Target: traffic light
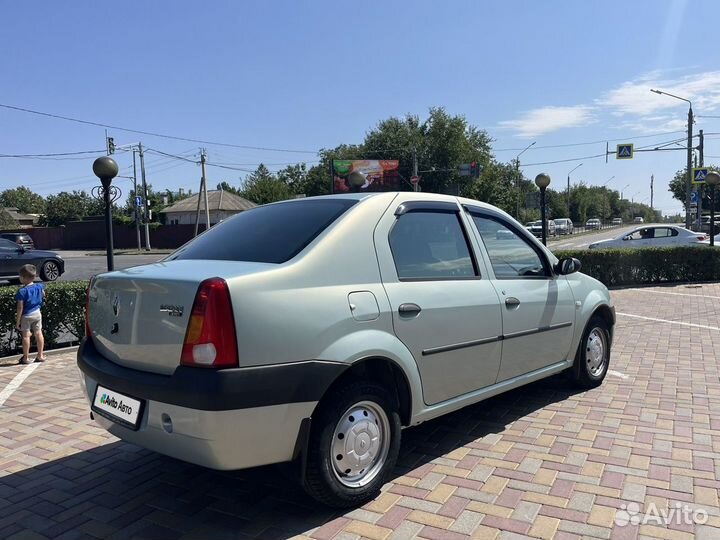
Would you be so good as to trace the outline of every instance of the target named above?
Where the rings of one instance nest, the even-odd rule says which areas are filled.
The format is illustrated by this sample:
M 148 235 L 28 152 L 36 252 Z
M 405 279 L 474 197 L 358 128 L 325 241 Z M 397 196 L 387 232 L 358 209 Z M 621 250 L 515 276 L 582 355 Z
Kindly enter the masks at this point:
M 108 137 L 107 140 L 108 154 L 114 154 L 116 147 L 115 148 L 114 138 L 112 137 Z
M 470 165 L 470 176 L 476 178 L 480 177 L 480 170 L 479 163 L 477 162 L 472 162 Z

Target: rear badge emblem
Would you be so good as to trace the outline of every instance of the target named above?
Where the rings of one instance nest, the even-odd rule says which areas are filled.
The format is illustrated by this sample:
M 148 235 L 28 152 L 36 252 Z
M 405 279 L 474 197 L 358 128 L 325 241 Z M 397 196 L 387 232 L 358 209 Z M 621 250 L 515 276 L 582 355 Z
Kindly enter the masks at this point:
M 170 305 L 164 304 L 160 306 L 160 311 L 166 313 L 172 317 L 182 317 L 184 310 L 184 306 L 176 305 Z
M 114 294 L 112 302 L 112 306 L 113 312 L 115 317 L 118 317 L 119 313 L 119 296 L 118 294 Z

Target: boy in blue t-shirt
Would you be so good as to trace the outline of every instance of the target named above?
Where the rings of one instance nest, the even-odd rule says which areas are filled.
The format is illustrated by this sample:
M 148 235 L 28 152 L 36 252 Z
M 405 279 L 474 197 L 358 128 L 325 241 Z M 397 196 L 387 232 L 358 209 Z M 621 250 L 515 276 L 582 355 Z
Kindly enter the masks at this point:
M 26 264 L 19 270 L 19 278 L 23 285 L 15 296 L 17 303 L 16 329 L 21 332 L 22 338 L 23 356 L 19 362 L 23 364 L 29 364 L 30 335 L 34 333 L 38 353 L 35 360 L 42 363 L 45 359 L 44 353 L 44 337 L 42 331 L 42 323 L 41 308 L 45 295 L 44 283 L 34 283 L 38 271 L 34 265 Z

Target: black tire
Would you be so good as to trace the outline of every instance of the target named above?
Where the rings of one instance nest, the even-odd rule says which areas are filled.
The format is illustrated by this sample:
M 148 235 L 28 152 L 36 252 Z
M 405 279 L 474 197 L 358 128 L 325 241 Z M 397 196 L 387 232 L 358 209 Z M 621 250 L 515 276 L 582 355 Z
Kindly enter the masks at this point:
M 323 399 L 316 414 L 313 415 L 303 487 L 309 495 L 325 505 L 340 508 L 358 506 L 373 498 L 387 480 L 395 465 L 400 448 L 401 424 L 396 399 L 383 387 L 368 381 L 359 381 L 336 389 Z M 385 414 L 387 422 L 386 428 L 389 441 L 386 455 L 381 452 L 377 460 L 366 468 L 374 470 L 374 474 L 367 473 L 368 481 L 363 486 L 350 487 L 340 481 L 336 466 L 333 462 L 337 445 L 344 445 L 335 440 L 335 431 L 355 418 L 351 415 L 344 417 L 363 402 L 379 407 Z M 338 441 L 346 440 L 345 447 L 349 446 L 351 440 L 359 441 L 360 437 L 346 437 L 337 436 Z M 381 434 L 383 422 L 376 422 Z
M 56 261 L 52 260 L 47 260 L 42 263 L 40 271 L 40 275 L 42 280 L 48 282 L 56 281 L 61 274 L 59 265 Z
M 573 379 L 576 384 L 587 389 L 594 388 L 602 384 L 609 368 L 610 354 L 610 330 L 607 323 L 602 317 L 596 315 L 591 318 L 586 327 L 580 342 L 572 371 Z M 602 340 L 602 365 L 598 367 L 597 340 Z M 590 340 L 593 335 L 593 341 Z

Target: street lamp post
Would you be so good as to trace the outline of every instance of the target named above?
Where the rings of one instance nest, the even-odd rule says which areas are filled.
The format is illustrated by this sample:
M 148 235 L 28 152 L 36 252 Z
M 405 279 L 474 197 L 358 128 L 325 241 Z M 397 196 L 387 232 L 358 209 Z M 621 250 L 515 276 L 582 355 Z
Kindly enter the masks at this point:
M 620 200 L 623 200 L 623 194 L 624 190 L 628 188 L 629 187 L 629 183 L 628 185 L 625 185 L 620 191 Z
M 710 195 L 711 199 L 710 206 L 710 245 L 714 247 L 715 227 L 714 223 L 715 219 L 715 188 L 720 182 L 720 174 L 714 171 L 709 171 L 705 180 L 710 189 Z
M 541 196 L 540 204 L 541 204 L 542 237 L 543 246 L 547 244 L 547 232 L 546 209 L 545 195 L 546 189 L 552 180 L 549 175 L 545 173 L 539 173 L 535 179 L 535 183 L 540 190 Z
M 614 175 L 610 177 L 603 185 L 603 187 L 608 186 L 606 185 L 616 177 Z
M 583 163 L 581 163 L 578 165 L 570 171 L 569 172 L 567 176 L 567 211 L 568 219 L 570 216 L 570 174 L 583 165 Z
M 112 209 L 111 186 L 112 179 L 117 176 L 119 168 L 116 162 L 110 157 L 103 156 L 95 160 L 93 164 L 93 173 L 101 180 L 102 186 L 102 192 L 105 208 L 106 247 L 107 265 L 108 272 L 114 270 L 113 244 L 112 223 L 112 217 L 111 213 Z
M 520 219 L 519 217 L 520 201 L 522 196 L 520 187 L 521 175 L 518 173 L 516 183 L 517 194 L 516 207 L 516 219 Z M 536 144 L 536 141 L 534 141 L 525 148 L 517 155 L 515 159 L 516 171 L 520 174 L 520 156 L 526 151 Z
M 688 99 L 659 90 L 651 89 L 651 92 L 661 95 L 665 95 L 688 103 L 689 105 L 687 125 L 687 162 L 686 166 L 687 170 L 686 187 L 686 200 L 685 204 L 686 214 L 685 224 L 686 228 L 690 228 L 691 187 L 692 183 L 692 156 L 693 152 L 692 143 L 693 117 L 692 102 Z

